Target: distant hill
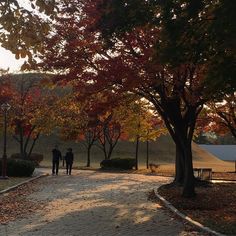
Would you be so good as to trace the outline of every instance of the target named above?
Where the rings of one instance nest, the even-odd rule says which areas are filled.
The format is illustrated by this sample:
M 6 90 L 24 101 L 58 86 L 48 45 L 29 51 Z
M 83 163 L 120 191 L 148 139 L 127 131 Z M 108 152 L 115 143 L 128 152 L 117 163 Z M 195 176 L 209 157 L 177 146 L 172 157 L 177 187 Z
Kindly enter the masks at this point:
M 51 165 L 51 151 L 55 144 L 58 144 L 62 153 L 65 153 L 67 148 L 69 147 L 73 148 L 74 154 L 75 152 L 76 165 L 84 166 L 86 162 L 86 151 L 81 143 L 69 142 L 65 142 L 61 140 L 56 136 L 52 135 L 53 136 L 46 137 L 44 136 L 40 138 L 35 148 L 34 152 L 41 153 L 44 155 L 44 160 L 42 164 L 47 166 Z M 166 136 L 162 136 L 156 141 L 150 143 L 150 162 L 154 163 L 163 164 L 174 164 L 175 160 L 175 146 L 173 142 L 167 134 Z M 197 166 L 200 164 L 206 167 L 216 165 L 224 166 L 225 162 L 221 161 L 216 157 L 205 150 L 201 149 L 197 144 L 193 143 L 193 159 Z M 122 141 L 124 142 L 119 142 L 115 149 L 112 157 L 127 157 L 134 158 L 135 152 L 135 143 Z M 101 150 L 94 146 L 92 150 L 91 160 L 94 167 L 98 167 L 101 160 L 103 160 L 103 154 Z M 11 154 L 19 152 L 18 147 L 16 141 L 9 137 L 8 140 L 8 156 L 12 155 Z M 140 165 L 143 166 L 145 165 L 146 153 L 146 143 L 140 143 L 140 150 L 139 154 L 140 160 Z M 2 141 L 0 145 L 2 151 Z
M 235 161 L 236 159 L 236 145 L 200 145 L 200 147 L 211 153 L 216 156 L 222 160 L 231 161 Z

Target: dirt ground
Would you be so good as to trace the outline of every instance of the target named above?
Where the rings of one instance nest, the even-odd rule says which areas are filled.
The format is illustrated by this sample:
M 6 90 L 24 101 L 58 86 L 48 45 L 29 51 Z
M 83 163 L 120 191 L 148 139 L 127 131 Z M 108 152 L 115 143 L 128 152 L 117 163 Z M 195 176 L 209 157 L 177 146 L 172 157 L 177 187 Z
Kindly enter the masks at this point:
M 182 187 L 175 187 L 167 185 L 159 188 L 158 192 L 163 196 L 179 210 L 189 216 L 193 219 L 215 230 L 224 234 L 231 235 L 236 235 L 236 183 L 232 184 L 218 183 L 216 184 L 210 184 L 207 186 L 197 187 L 196 190 L 197 196 L 193 199 L 188 199 L 180 197 L 182 191 Z

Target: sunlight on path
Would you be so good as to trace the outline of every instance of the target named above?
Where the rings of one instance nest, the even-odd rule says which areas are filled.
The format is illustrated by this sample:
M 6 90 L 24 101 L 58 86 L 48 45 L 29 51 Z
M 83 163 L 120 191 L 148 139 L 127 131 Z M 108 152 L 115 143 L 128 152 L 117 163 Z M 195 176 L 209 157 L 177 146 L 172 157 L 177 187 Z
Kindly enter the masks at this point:
M 5 226 L 0 226 L 0 236 L 14 236 L 12 235 L 27 236 L 49 236 L 53 235 L 62 236 L 114 236 L 118 235 L 129 236 L 184 235 L 202 235 L 195 232 L 185 232 L 183 224 L 175 219 L 157 204 L 147 201 L 147 195 L 148 191 L 155 189 L 160 185 L 170 181 L 169 178 L 153 176 L 148 176 L 133 174 L 115 174 L 90 171 L 78 171 L 72 176 L 66 176 L 61 174 L 60 176 L 49 176 L 40 180 L 41 186 L 40 191 L 29 196 L 32 199 L 45 202 L 45 208 L 36 212 L 26 219 L 23 219 L 12 222 Z

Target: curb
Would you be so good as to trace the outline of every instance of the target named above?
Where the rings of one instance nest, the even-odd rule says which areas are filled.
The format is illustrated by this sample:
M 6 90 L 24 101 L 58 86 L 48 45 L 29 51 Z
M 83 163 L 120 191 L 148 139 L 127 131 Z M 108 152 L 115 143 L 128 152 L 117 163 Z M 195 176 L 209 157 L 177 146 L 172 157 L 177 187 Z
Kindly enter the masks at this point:
M 184 220 L 191 224 L 208 233 L 210 233 L 217 236 L 226 236 L 226 235 L 219 233 L 207 227 L 196 221 L 192 219 L 186 215 L 182 213 L 177 209 L 169 202 L 164 198 L 161 195 L 160 196 L 156 190 L 156 195 L 162 203 L 163 202 L 166 207 L 180 217 Z
M 13 190 L 19 187 L 20 186 L 33 181 L 42 177 L 46 177 L 48 175 L 46 174 L 41 174 L 41 175 L 31 178 L 18 184 L 14 185 L 10 187 L 0 191 L 0 194 L 3 194 Z

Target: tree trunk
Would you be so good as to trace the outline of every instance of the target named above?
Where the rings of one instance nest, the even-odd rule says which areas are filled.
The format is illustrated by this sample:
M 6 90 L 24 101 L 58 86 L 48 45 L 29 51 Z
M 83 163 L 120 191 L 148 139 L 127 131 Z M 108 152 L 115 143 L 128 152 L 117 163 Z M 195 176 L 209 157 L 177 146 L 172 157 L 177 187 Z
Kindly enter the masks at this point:
M 21 158 L 25 159 L 24 145 L 24 141 L 23 130 L 21 126 L 19 128 L 19 134 L 20 138 L 19 136 L 20 144 L 20 152 Z
M 195 196 L 196 195 L 195 190 L 195 180 L 193 170 L 192 155 L 192 151 L 191 142 L 187 144 L 183 152 L 184 154 L 184 164 L 185 168 L 184 175 L 184 183 L 182 196 L 185 197 L 190 198 Z
M 90 158 L 91 150 L 91 146 L 88 146 L 87 151 L 87 162 L 86 167 L 90 167 Z
M 104 154 L 105 160 L 109 160 L 108 157 L 106 149 L 106 148 L 105 146 L 103 150 Z
M 110 145 L 109 150 L 107 155 L 107 159 L 110 160 L 111 158 L 112 153 L 113 149 L 112 145 L 111 147 Z
M 177 144 L 176 146 L 176 151 L 175 168 L 175 176 L 174 183 L 181 185 L 183 184 L 184 180 L 184 159 L 183 154 L 180 147 Z
M 27 158 L 29 159 L 31 155 L 36 142 L 38 139 L 40 135 L 40 133 L 38 133 L 36 137 L 34 139 L 28 154 Z
M 32 133 L 36 127 L 37 126 L 32 126 L 32 129 L 31 127 L 30 131 L 25 140 L 24 147 L 24 151 L 25 159 L 29 159 L 32 151 L 30 148 L 31 152 L 30 150 L 29 153 L 27 152 L 28 146 L 31 136 Z M 39 133 L 34 140 L 33 138 L 33 147 L 35 143 L 38 138 Z
M 149 169 L 149 140 L 147 140 L 146 143 L 146 168 Z
M 137 136 L 136 142 L 136 146 L 135 159 L 135 169 L 138 170 L 138 157 L 139 143 L 139 136 Z
M 155 105 L 157 112 L 161 115 L 170 134 L 178 149 L 176 153 L 177 160 L 176 161 L 176 181 L 181 182 L 183 178 L 184 186 L 182 195 L 185 197 L 191 197 L 195 196 L 194 176 L 193 172 L 192 155 L 191 143 L 193 136 L 196 120 L 199 114 L 203 107 L 201 103 L 194 105 L 187 103 L 186 109 L 184 113 L 182 111 L 181 98 L 179 97 L 172 98 L 170 99 L 166 97 L 165 93 L 160 86 L 159 94 L 161 97 L 160 101 L 156 101 L 155 98 L 151 97 L 150 101 Z

